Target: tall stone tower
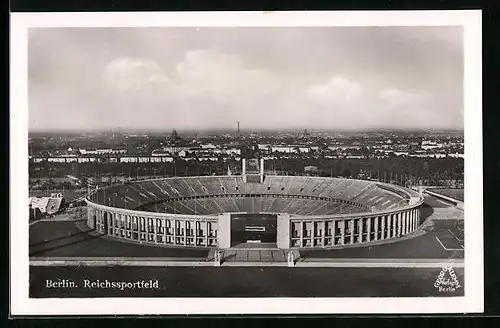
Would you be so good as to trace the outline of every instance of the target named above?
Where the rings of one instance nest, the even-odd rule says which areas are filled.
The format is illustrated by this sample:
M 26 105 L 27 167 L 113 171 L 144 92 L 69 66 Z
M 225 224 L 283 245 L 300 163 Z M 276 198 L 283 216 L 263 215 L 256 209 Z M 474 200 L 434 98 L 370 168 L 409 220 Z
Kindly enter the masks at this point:
M 258 158 L 242 158 L 242 174 L 243 182 L 248 183 L 263 183 L 264 179 L 264 159 L 260 157 L 260 161 Z

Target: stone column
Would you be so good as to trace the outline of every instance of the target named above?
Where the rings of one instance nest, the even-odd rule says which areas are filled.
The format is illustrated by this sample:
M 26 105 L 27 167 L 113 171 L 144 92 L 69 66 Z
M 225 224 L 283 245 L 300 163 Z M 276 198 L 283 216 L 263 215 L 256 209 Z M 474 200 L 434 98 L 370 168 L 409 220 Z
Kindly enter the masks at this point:
M 403 213 L 400 213 L 400 219 L 401 223 L 400 232 L 400 236 L 403 236 L 405 233 L 405 227 L 406 229 L 405 222 L 405 212 L 401 212 Z
M 87 226 L 92 229 L 93 227 L 91 216 L 91 210 L 90 206 L 87 206 Z
M 134 231 L 133 220 L 133 216 L 127 214 L 127 218 L 130 226 L 129 230 L 130 232 L 130 239 L 131 239 L 135 238 L 133 236 Z
M 140 240 L 141 236 L 140 233 L 141 235 L 141 222 L 140 217 L 136 216 L 134 216 L 137 226 L 137 228 L 136 226 L 138 236 L 138 240 Z
M 405 235 L 407 233 L 406 228 L 407 227 L 406 222 L 406 211 L 401 213 L 402 219 L 402 233 L 400 234 Z
M 394 224 L 394 228 L 393 237 L 398 237 L 398 233 L 399 229 L 398 224 L 398 214 L 394 214 L 393 217 Z
M 403 217 L 403 235 L 406 235 L 408 232 L 408 218 L 407 211 L 406 211 L 402 213 Z
M 163 243 L 166 244 L 167 234 L 167 220 L 166 218 L 162 218 L 161 221 L 163 228 Z
M 105 234 L 109 234 L 109 222 L 107 214 L 107 212 L 103 210 L 104 211 L 101 211 L 102 218 L 103 222 L 105 222 L 106 229 Z
M 417 221 L 414 215 L 414 213 L 412 209 L 410 212 L 412 220 L 412 227 L 414 231 L 417 229 Z
M 118 235 L 119 230 L 117 226 L 118 226 L 118 223 L 116 215 L 114 212 L 109 212 L 110 219 L 112 224 L 112 227 L 113 235 L 116 236 Z
M 120 213 L 114 213 L 114 217 L 118 225 L 118 230 L 117 232 L 120 237 L 121 237 L 124 226 L 123 228 L 123 222 Z
M 366 218 L 367 230 L 367 236 L 366 241 L 369 242 L 371 241 L 371 220 L 372 218 L 368 217 L 370 218 Z
M 209 221 L 205 221 L 205 228 L 206 226 L 205 235 L 205 245 L 208 246 L 208 242 L 209 230 L 210 226 L 209 228 Z
M 112 221 L 110 216 L 108 212 L 104 210 L 103 213 L 104 219 L 106 220 L 107 224 L 107 229 L 106 233 L 109 235 L 112 228 Z
M 177 223 L 178 223 L 177 219 L 173 219 L 173 236 L 174 244 L 177 245 Z
M 336 221 L 339 227 L 341 232 L 340 239 L 340 244 L 343 245 L 345 244 L 345 220 L 343 219 L 340 221 Z
M 127 215 L 127 217 L 130 223 L 130 227 L 129 232 L 130 230 L 130 239 L 131 239 L 135 238 L 133 237 L 134 233 L 134 224 L 133 226 L 134 221 L 134 217 L 130 215 Z
M 327 223 L 328 222 L 324 221 L 322 223 L 322 233 L 321 235 L 322 239 L 321 243 L 323 243 L 320 245 L 325 246 L 325 237 L 326 233 Z
M 108 235 L 109 235 L 110 227 L 110 222 L 109 217 L 106 211 L 102 211 L 103 222 L 105 222 L 105 234 Z
M 403 230 L 403 220 L 402 213 L 398 213 L 398 237 L 402 236 Z
M 360 243 L 364 242 L 363 241 L 363 221 L 365 220 L 364 218 L 360 218 L 358 221 L 358 238 L 357 242 Z
M 288 267 L 293 267 L 295 266 L 295 262 L 294 259 L 293 254 L 292 252 L 288 252 L 287 257 L 287 261 Z
M 406 212 L 407 223 L 406 225 L 407 229 L 407 233 L 413 232 L 412 231 L 411 226 L 411 222 L 410 218 L 409 211 Z
M 388 216 L 384 215 L 382 216 L 381 217 L 381 240 L 385 239 L 386 238 L 385 234 L 386 224 L 387 217 Z
M 96 219 L 96 223 L 97 231 L 101 233 L 102 233 L 101 229 L 101 225 L 102 223 L 99 216 L 99 210 L 96 209 L 94 214 L 95 214 Z
M 188 220 L 186 220 L 188 219 L 184 220 L 184 235 L 183 233 L 184 241 L 184 245 L 187 245 L 187 232 L 189 224 L 188 225 Z
M 407 213 L 408 221 L 407 225 L 408 229 L 408 233 L 411 233 L 413 230 L 413 223 L 411 214 L 411 210 L 408 210 Z
M 403 220 L 402 217 L 402 213 L 398 213 L 397 215 L 398 219 L 398 235 L 397 235 L 399 238 L 402 234 L 402 224 Z
M 124 227 L 123 226 L 123 222 L 121 217 L 121 213 L 114 213 L 115 220 L 117 221 L 119 227 L 118 231 L 118 235 L 121 237 L 122 236 L 122 232 Z
M 101 229 L 101 225 L 102 223 L 100 217 L 99 210 L 96 209 L 94 213 L 96 218 L 96 223 L 97 231 L 101 233 L 102 233 Z
M 304 237 L 304 224 L 306 224 L 302 221 L 300 221 L 300 228 L 299 232 L 300 238 L 300 247 L 303 247 L 304 245 L 304 241 L 303 243 Z
M 278 214 L 277 219 L 277 237 L 276 244 L 277 242 L 277 247 L 281 249 L 286 249 L 290 248 L 291 228 L 290 215 L 286 214 Z
M 350 225 L 350 233 L 351 231 L 350 240 L 350 244 L 353 244 L 354 242 L 354 219 L 350 219 L 349 223 Z
M 126 234 L 126 230 L 125 215 L 121 213 L 117 213 L 117 216 L 119 220 L 120 224 L 120 236 L 122 236 L 122 232 L 124 237 Z
M 155 236 L 154 237 L 155 243 L 158 243 L 158 231 L 159 233 L 158 226 L 158 220 L 157 218 L 153 218 L 154 222 L 154 232 Z
M 121 213 L 118 215 L 120 216 L 123 232 L 123 238 L 126 238 L 127 236 L 127 219 L 125 214 Z
M 107 225 L 107 229 L 106 234 L 110 235 L 109 234 L 110 230 L 112 226 L 111 225 L 112 222 L 111 221 L 107 211 L 103 211 L 103 216 L 104 220 L 106 220 Z
M 375 217 L 374 220 L 374 239 L 376 242 L 379 238 L 378 239 L 379 225 L 379 219 L 380 221 L 381 217 Z
M 199 221 L 194 221 L 194 245 L 197 246 L 198 230 Z
M 414 224 L 413 219 L 411 215 L 411 211 L 408 211 L 408 215 L 410 216 L 410 232 L 416 231 L 415 230 L 415 222 Z
M 218 238 L 217 239 L 219 248 L 230 248 L 231 246 L 231 215 L 226 213 L 227 214 L 222 214 L 218 216 L 218 235 L 217 233 Z
M 136 223 L 137 226 L 136 229 L 139 236 L 140 239 L 141 224 L 140 219 L 138 216 L 134 216 Z
M 396 237 L 397 233 L 396 227 L 397 217 L 395 214 L 391 214 L 392 227 L 392 231 L 391 235 L 392 239 L 394 237 Z

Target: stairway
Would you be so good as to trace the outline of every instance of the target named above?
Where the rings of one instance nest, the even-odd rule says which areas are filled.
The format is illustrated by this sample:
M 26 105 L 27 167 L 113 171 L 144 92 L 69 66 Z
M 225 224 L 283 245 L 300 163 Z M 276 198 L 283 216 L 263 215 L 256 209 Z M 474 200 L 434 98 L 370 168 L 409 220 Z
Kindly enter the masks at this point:
M 222 254 L 221 253 L 223 263 L 245 262 L 260 263 L 272 263 L 276 262 L 285 263 L 287 259 L 288 250 L 276 249 L 245 249 L 233 248 L 231 249 L 221 250 Z M 210 250 L 207 259 L 210 261 L 214 259 L 215 255 L 215 250 Z M 296 260 L 300 257 L 300 253 L 296 250 L 293 250 L 294 259 Z

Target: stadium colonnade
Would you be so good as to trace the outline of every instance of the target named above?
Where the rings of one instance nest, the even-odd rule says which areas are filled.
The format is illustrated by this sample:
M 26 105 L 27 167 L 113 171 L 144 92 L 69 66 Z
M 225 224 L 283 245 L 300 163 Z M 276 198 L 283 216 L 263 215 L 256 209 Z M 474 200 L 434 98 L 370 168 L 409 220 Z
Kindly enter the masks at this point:
M 259 239 L 270 232 L 271 242 L 280 249 L 347 247 L 363 243 L 388 241 L 414 232 L 420 226 L 423 197 L 418 192 L 402 187 L 370 181 L 330 178 L 270 176 L 263 177 L 263 172 L 259 172 L 261 178 L 253 179 L 242 176 L 219 176 L 172 178 L 138 181 L 97 190 L 87 197 L 87 224 L 101 234 L 118 239 L 148 244 L 176 247 L 230 248 L 240 241 L 245 242 L 245 238 Z M 247 218 L 246 215 L 267 217 L 265 220 Z M 235 240 L 237 228 L 242 239 Z M 199 207 L 200 211 L 193 210 L 192 205 Z

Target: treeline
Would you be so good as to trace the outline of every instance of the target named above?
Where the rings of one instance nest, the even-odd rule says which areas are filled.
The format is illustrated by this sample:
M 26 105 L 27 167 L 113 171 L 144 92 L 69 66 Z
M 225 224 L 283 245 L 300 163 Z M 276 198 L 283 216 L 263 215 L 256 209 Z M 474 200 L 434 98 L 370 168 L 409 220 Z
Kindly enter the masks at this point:
M 210 162 L 212 161 L 201 162 L 177 160 L 169 163 L 50 163 L 46 162 L 36 163 L 30 163 L 29 168 L 29 172 L 30 178 L 61 177 L 68 175 L 72 175 L 79 178 L 86 177 L 90 177 L 103 175 L 132 177 L 151 176 L 159 175 L 164 176 L 210 175 L 222 175 L 227 173 L 228 164 L 221 161 Z
M 450 157 L 442 158 L 425 158 L 403 157 L 393 157 L 395 158 L 375 159 L 320 159 L 310 158 L 299 161 L 289 160 L 280 160 L 268 161 L 266 164 L 268 170 L 270 165 L 272 169 L 278 171 L 289 172 L 289 174 L 300 174 L 304 172 L 304 166 L 316 166 L 318 169 L 318 175 L 328 176 L 356 177 L 360 174 L 367 174 L 373 177 L 382 177 L 388 174 L 399 175 L 404 174 L 422 178 L 437 177 L 450 179 L 463 180 L 464 166 L 464 160 L 460 158 L 454 158 Z
M 72 190 L 76 189 L 81 188 L 81 186 L 75 185 L 68 181 L 57 181 L 50 179 L 43 179 L 45 180 L 37 179 L 30 179 L 29 182 L 29 186 L 30 190 Z
M 460 158 L 421 158 L 395 157 L 383 159 L 330 159 L 318 158 L 266 160 L 265 168 L 266 172 L 274 172 L 285 175 L 304 175 L 304 166 L 314 166 L 318 169 L 316 174 L 320 176 L 334 176 L 357 178 L 361 176 L 384 180 L 402 176 L 415 179 L 438 181 L 443 180 L 453 180 L 464 181 L 464 160 Z M 137 178 L 148 176 L 181 176 L 204 175 L 226 175 L 230 166 L 232 174 L 238 174 L 241 166 L 239 162 L 210 161 L 202 162 L 178 160 L 170 163 L 30 163 L 29 170 L 30 178 L 63 177 L 67 175 L 73 175 L 79 178 L 102 176 L 119 176 Z

